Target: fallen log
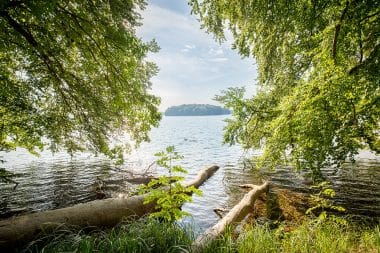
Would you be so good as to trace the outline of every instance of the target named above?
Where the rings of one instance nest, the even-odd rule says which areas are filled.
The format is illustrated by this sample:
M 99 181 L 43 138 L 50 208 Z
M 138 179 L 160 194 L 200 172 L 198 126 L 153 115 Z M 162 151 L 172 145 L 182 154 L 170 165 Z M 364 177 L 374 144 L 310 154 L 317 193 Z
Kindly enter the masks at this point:
M 87 203 L 79 204 L 70 207 L 13 217 L 5 220 L 0 221 L 0 249 L 12 248 L 16 246 L 22 245 L 31 240 L 42 231 L 50 231 L 59 227 L 63 224 L 84 227 L 111 227 L 117 225 L 124 217 L 138 218 L 154 211 L 155 207 L 154 203 L 144 204 L 144 199 L 146 195 L 139 195 L 126 198 L 114 198 L 92 201 Z M 200 171 L 195 179 L 187 183 L 184 183 L 184 186 L 191 186 L 198 187 L 202 184 L 218 170 L 219 166 L 211 166 Z
M 240 202 L 236 205 L 218 222 L 212 227 L 208 229 L 196 239 L 192 245 L 192 250 L 195 252 L 201 252 L 208 244 L 208 243 L 222 235 L 223 233 L 229 225 L 232 225 L 237 223 L 244 219 L 244 218 L 252 209 L 254 203 L 259 196 L 263 193 L 268 191 L 270 183 L 266 182 L 260 186 L 252 185 L 242 185 L 241 188 L 251 188 L 251 190 L 244 196 Z
M 147 177 L 142 177 L 128 178 L 124 180 L 132 184 L 147 184 L 153 180 L 159 179 L 157 177 L 149 176 L 145 176 Z

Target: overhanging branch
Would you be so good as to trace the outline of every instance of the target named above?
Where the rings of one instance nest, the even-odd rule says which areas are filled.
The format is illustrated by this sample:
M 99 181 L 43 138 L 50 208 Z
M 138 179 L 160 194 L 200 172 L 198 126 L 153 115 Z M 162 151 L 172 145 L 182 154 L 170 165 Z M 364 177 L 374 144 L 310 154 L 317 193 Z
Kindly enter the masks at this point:
M 337 46 L 339 34 L 341 30 L 341 26 L 347 12 L 349 4 L 349 1 L 346 1 L 346 5 L 340 17 L 339 23 L 338 23 L 335 28 L 334 41 L 333 39 L 332 56 L 333 58 L 336 62 L 336 58 Z

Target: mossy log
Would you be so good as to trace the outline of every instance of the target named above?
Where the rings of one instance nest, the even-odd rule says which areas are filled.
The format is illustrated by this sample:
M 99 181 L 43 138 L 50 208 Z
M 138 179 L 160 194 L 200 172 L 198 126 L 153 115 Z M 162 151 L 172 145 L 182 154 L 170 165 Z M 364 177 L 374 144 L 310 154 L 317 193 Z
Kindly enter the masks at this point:
M 19 216 L 0 221 L 0 249 L 12 248 L 21 245 L 33 239 L 36 235 L 42 231 L 50 231 L 63 225 L 86 227 L 112 227 L 119 223 L 123 218 L 127 217 L 132 219 L 141 217 L 154 211 L 155 207 L 154 203 L 146 204 L 143 203 L 146 195 L 139 195 L 125 198 L 113 198 L 93 201 L 86 203 L 74 205 L 75 206 L 59 209 L 46 211 Z M 191 186 L 198 187 L 202 184 L 218 170 L 219 166 L 211 166 L 200 171 L 194 180 L 183 184 L 185 186 Z
M 240 186 L 246 188 L 251 188 L 252 190 L 245 194 L 241 201 L 236 205 L 218 222 L 212 227 L 208 229 L 195 240 L 192 246 L 193 252 L 201 252 L 204 247 L 211 241 L 216 239 L 221 236 L 228 226 L 233 225 L 243 220 L 253 209 L 254 203 L 261 194 L 268 191 L 270 183 L 266 182 L 259 186 L 248 184 Z

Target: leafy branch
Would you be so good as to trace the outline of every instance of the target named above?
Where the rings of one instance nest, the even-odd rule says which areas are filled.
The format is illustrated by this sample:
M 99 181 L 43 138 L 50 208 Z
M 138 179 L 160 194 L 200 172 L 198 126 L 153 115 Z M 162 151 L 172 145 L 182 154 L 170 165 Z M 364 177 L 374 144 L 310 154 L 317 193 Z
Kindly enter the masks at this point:
M 169 222 L 180 219 L 184 216 L 190 215 L 189 213 L 181 210 L 181 206 L 186 202 L 191 202 L 193 198 L 190 196 L 194 193 L 201 196 L 201 191 L 193 186 L 189 187 L 184 187 L 181 183 L 185 177 L 178 175 L 188 173 L 183 167 L 173 164 L 174 162 L 183 158 L 183 156 L 176 152 L 174 146 L 169 146 L 163 151 L 156 153 L 155 156 L 159 158 L 156 162 L 158 166 L 166 169 L 169 174 L 161 176 L 157 179 L 154 179 L 147 184 L 140 187 L 139 192 L 140 194 L 149 193 L 145 199 L 144 204 L 155 202 L 157 211 L 151 214 L 151 217 L 161 218 Z
M 334 215 L 326 213 L 329 211 L 343 212 L 347 210 L 343 207 L 333 203 L 332 199 L 336 194 L 332 188 L 330 182 L 324 181 L 320 183 L 311 187 L 319 191 L 315 194 L 311 194 L 311 201 L 314 205 L 308 209 L 307 208 L 306 214 L 309 214 L 315 216 L 315 213 L 319 213 L 317 220 L 322 221 L 329 217 L 330 218 L 338 222 L 342 223 L 346 222 L 343 219 L 339 218 Z

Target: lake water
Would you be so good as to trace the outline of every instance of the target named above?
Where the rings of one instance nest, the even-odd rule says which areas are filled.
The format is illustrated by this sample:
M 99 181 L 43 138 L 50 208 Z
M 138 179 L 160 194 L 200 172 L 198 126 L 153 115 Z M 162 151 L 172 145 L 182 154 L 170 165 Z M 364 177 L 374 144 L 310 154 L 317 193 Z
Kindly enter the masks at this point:
M 238 202 L 245 193 L 237 186 L 246 183 L 260 184 L 263 178 L 271 180 L 276 187 L 289 189 L 301 192 L 307 192 L 308 183 L 306 179 L 286 168 L 282 168 L 275 172 L 258 174 L 246 169 L 244 159 L 246 155 L 239 146 L 228 146 L 222 144 L 223 136 L 224 119 L 229 116 L 203 116 L 199 117 L 164 117 L 159 128 L 151 130 L 151 142 L 142 144 L 140 148 L 134 151 L 126 158 L 126 162 L 121 166 L 115 166 L 108 159 L 87 154 L 76 155 L 72 157 L 64 153 L 60 153 L 53 155 L 48 152 L 43 152 L 40 157 L 33 156 L 22 150 L 0 154 L 6 162 L 2 165 L 17 174 L 16 180 L 19 184 L 15 189 L 10 185 L 0 184 L 0 215 L 5 217 L 17 212 L 31 212 L 59 208 L 96 199 L 94 189 L 100 181 L 105 183 L 105 190 L 108 196 L 112 196 L 119 192 L 126 192 L 132 186 L 124 180 L 134 174 L 144 172 L 148 167 L 151 174 L 159 174 L 163 172 L 153 166 L 149 167 L 155 159 L 154 154 L 162 150 L 169 145 L 174 145 L 177 151 L 185 157 L 180 164 L 189 171 L 187 179 L 193 178 L 201 168 L 214 164 L 220 166 L 220 170 L 202 186 L 203 197 L 194 197 L 194 202 L 185 205 L 184 209 L 192 214 L 191 222 L 198 228 L 202 230 L 214 224 L 219 219 L 213 211 L 214 208 L 229 208 Z M 365 159 L 361 159 L 357 164 L 346 166 L 339 170 L 327 169 L 324 174 L 334 180 L 334 186 L 337 192 L 336 202 L 348 208 L 349 212 L 362 215 L 380 216 L 380 168 L 378 157 L 365 153 Z M 249 155 L 256 154 L 252 151 Z

